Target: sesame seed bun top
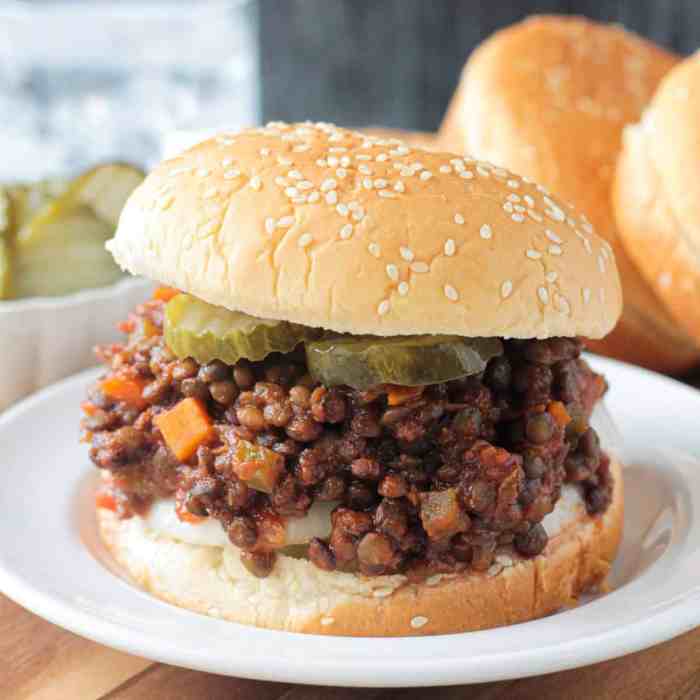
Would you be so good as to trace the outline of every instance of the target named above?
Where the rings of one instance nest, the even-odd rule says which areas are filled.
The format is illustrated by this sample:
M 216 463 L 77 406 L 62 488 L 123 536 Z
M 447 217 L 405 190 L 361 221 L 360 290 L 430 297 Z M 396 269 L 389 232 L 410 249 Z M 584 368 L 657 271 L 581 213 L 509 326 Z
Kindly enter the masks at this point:
M 544 188 L 500 168 L 462 156 L 424 151 L 393 139 L 377 138 L 323 124 L 270 123 L 267 127 L 222 134 L 158 166 L 126 203 L 115 238 L 107 245 L 121 267 L 187 291 L 211 303 L 262 317 L 287 320 L 343 332 L 378 335 L 440 333 L 479 336 L 526 337 L 574 336 L 601 337 L 613 328 L 623 306 L 618 275 L 611 247 L 596 235 L 587 219 L 557 199 Z
M 700 186 L 697 175 L 700 164 L 700 138 L 698 128 L 700 116 L 700 53 L 696 53 L 676 66 L 664 79 L 640 123 L 625 128 L 623 153 L 619 159 L 613 196 L 619 228 L 628 252 L 675 318 L 700 343 L 700 309 L 697 302 L 700 291 Z

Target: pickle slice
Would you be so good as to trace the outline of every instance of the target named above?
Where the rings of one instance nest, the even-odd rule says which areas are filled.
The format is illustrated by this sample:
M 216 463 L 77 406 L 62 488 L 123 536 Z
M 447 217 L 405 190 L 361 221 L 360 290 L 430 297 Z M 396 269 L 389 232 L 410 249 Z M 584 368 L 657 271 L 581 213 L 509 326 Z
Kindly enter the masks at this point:
M 379 384 L 389 383 L 404 386 L 419 386 L 439 383 L 478 373 L 484 370 L 488 361 L 503 352 L 502 344 L 498 338 L 465 338 L 457 336 L 403 336 L 382 338 L 342 336 L 337 338 L 320 340 L 306 344 L 307 366 L 312 377 L 327 386 L 346 385 L 363 390 Z
M 11 269 L 10 246 L 7 240 L 0 235 L 0 300 L 9 298 L 11 287 Z
M 127 197 L 143 178 L 143 173 L 130 166 L 115 164 L 99 166 L 79 176 L 55 200 L 46 194 L 47 200 L 32 217 L 33 204 L 28 202 L 28 197 L 38 198 L 61 184 L 47 183 L 41 188 L 24 193 L 24 200 L 18 195 L 18 221 L 30 217 L 17 232 L 14 243 L 14 263 L 12 296 L 19 298 L 29 296 L 54 296 L 68 294 L 79 290 L 109 285 L 124 275 L 104 247 L 105 242 L 112 236 L 122 207 Z
M 45 179 L 35 183 L 13 185 L 7 188 L 11 204 L 11 213 L 10 220 L 13 233 L 15 233 L 27 225 L 34 215 L 51 201 L 64 193 L 70 184 L 68 179 Z
M 294 349 L 300 342 L 317 337 L 320 333 L 315 329 L 282 321 L 261 319 L 238 312 L 211 305 L 187 294 L 179 294 L 167 303 L 165 318 L 165 339 L 170 348 L 179 358 L 192 357 L 202 364 L 218 359 L 228 364 L 235 364 L 241 357 L 255 362 L 274 352 L 286 353 Z

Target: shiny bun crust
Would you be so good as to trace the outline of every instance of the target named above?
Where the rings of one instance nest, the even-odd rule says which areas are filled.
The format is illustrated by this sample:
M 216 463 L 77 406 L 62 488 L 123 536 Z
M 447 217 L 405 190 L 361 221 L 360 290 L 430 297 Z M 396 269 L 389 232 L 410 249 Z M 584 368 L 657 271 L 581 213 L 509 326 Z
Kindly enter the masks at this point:
M 640 123 L 625 129 L 623 152 L 619 158 L 613 197 L 619 229 L 628 252 L 678 322 L 700 343 L 700 334 L 700 184 L 698 177 L 700 162 L 700 55 L 696 54 L 675 67 L 663 81 Z
M 578 595 L 604 582 L 616 554 L 623 530 L 623 486 L 620 465 L 612 463 L 615 482 L 612 503 L 604 515 L 594 518 L 587 515 L 582 502 L 565 516 L 559 533 L 551 538 L 543 554 L 533 559 L 523 559 L 511 550 L 501 553 L 489 571 L 429 577 L 423 584 L 409 583 L 404 576 L 361 577 L 354 574 L 322 571 L 305 560 L 279 557 L 272 573 L 265 579 L 257 579 L 243 567 L 234 549 L 189 545 L 148 532 L 139 517 L 119 521 L 110 510 L 98 509 L 101 538 L 116 559 L 142 587 L 163 600 L 197 612 L 244 624 L 296 632 L 358 636 L 400 636 L 465 632 L 519 623 L 538 618 L 575 603 Z
M 586 213 L 598 232 L 612 244 L 623 284 L 625 307 L 617 330 L 601 343 L 590 344 L 597 350 L 660 370 L 677 371 L 691 366 L 700 356 L 699 348 L 675 322 L 625 252 L 617 234 L 611 199 L 611 188 L 625 124 L 637 121 L 664 75 L 676 64 L 679 58 L 618 27 L 575 17 L 542 16 L 532 18 L 498 32 L 483 43 L 470 57 L 439 134 L 440 143 L 451 150 L 462 150 L 530 177 L 548 187 Z
M 530 337 L 571 336 L 602 337 L 615 326 L 623 301 L 611 246 L 597 236 L 588 220 L 543 188 L 508 171 L 468 157 L 425 151 L 392 138 L 378 138 L 324 124 L 270 124 L 266 127 L 218 136 L 157 167 L 128 200 L 109 248 L 121 267 L 186 291 L 211 303 L 262 317 L 286 320 L 348 333 L 384 335 L 442 333 L 476 336 Z

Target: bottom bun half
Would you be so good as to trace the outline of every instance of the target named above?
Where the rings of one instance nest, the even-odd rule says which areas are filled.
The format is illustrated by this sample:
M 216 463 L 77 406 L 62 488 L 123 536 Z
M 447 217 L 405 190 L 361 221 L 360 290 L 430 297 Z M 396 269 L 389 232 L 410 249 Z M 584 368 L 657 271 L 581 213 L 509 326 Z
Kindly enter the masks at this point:
M 453 633 L 486 629 L 533 620 L 575 603 L 579 595 L 604 583 L 621 540 L 623 520 L 623 495 L 622 470 L 615 462 L 613 502 L 602 516 L 590 518 L 581 499 L 565 513 L 555 513 L 561 524 L 542 555 L 525 560 L 510 549 L 501 549 L 490 571 L 431 576 L 421 583 L 411 583 L 402 575 L 363 577 L 348 573 L 322 571 L 306 560 L 280 556 L 271 575 L 261 580 L 252 575 L 242 566 L 236 549 L 186 544 L 148 531 L 142 518 L 119 520 L 111 510 L 97 510 L 100 535 L 111 553 L 141 587 L 161 599 L 190 610 L 239 623 L 293 632 L 362 636 L 399 636 Z

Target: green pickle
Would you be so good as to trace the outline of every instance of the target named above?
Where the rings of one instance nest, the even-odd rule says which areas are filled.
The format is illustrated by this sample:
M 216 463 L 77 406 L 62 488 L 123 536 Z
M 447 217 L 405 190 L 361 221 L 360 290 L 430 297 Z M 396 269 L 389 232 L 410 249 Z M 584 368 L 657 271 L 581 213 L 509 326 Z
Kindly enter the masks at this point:
M 403 336 L 391 337 L 345 336 L 306 343 L 307 366 L 312 377 L 327 386 L 346 385 L 362 390 L 384 383 L 406 386 L 418 386 L 439 383 L 482 372 L 491 358 L 502 354 L 503 348 L 499 338 L 469 338 L 436 335 L 432 336 Z
M 17 229 L 13 244 L 12 297 L 19 298 L 31 296 L 59 296 L 85 289 L 110 285 L 124 275 L 104 247 L 105 242 L 113 235 L 121 209 L 130 193 L 143 180 L 143 173 L 138 169 L 122 164 L 110 164 L 96 167 L 77 177 L 67 186 L 60 181 L 46 181 L 30 187 L 17 186 L 12 189 L 13 209 L 13 227 Z
M 284 353 L 292 351 L 299 343 L 319 336 L 316 329 L 282 321 L 261 319 L 243 313 L 208 304 L 187 294 L 179 294 L 168 302 L 165 315 L 165 338 L 170 349 L 180 358 L 192 357 L 201 364 L 217 359 L 231 365 L 243 358 L 253 361 L 261 360 L 271 353 L 276 352 Z
M 11 269 L 10 246 L 7 240 L 0 236 L 0 300 L 6 299 L 9 297 L 11 288 Z

